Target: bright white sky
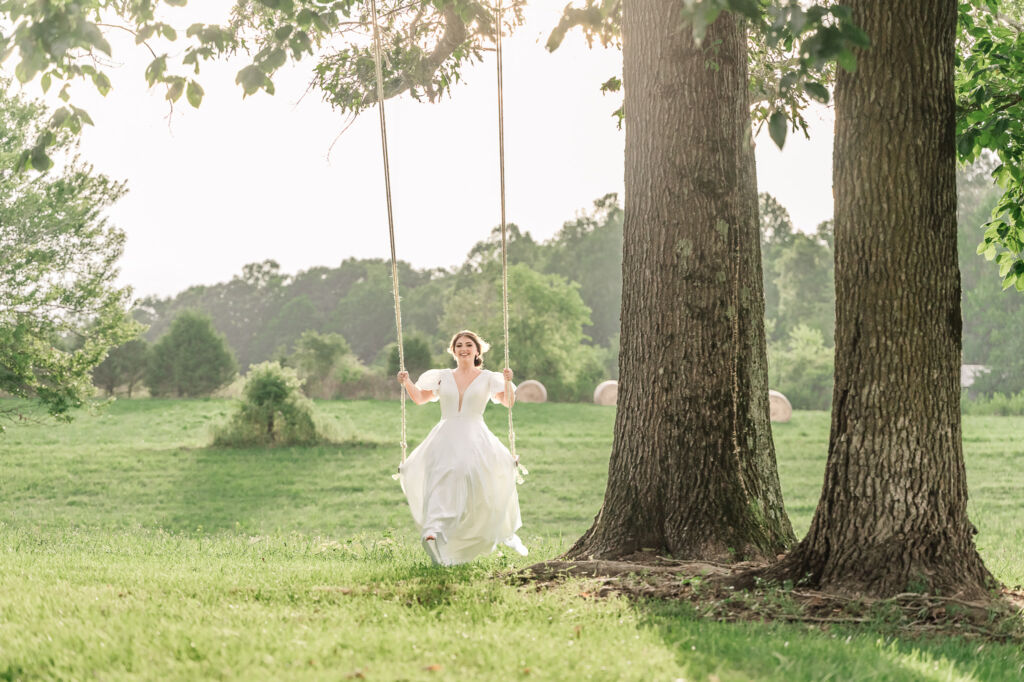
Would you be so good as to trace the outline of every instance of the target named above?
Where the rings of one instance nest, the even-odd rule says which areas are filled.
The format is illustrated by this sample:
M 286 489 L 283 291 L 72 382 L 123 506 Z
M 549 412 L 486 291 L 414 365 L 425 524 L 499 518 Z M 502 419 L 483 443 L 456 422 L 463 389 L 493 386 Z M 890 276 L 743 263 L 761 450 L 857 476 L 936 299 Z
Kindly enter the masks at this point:
M 74 103 L 87 109 L 97 125 L 86 129 L 80 151 L 100 172 L 128 182 L 130 192 L 110 213 L 111 220 L 128 235 L 120 278 L 140 295 L 171 295 L 191 285 L 227 281 L 247 263 L 274 258 L 288 274 L 317 265 L 335 266 L 348 257 L 389 257 L 378 120 L 374 110 L 363 115 L 331 146 L 344 126 L 343 118 L 307 88 L 312 60 L 285 68 L 275 77 L 276 95 L 259 94 L 244 100 L 233 76 L 246 62 L 204 65 L 200 80 L 207 94 L 199 110 L 180 101 L 171 118 L 161 90 L 148 91 L 143 76 L 150 54 L 116 31 L 109 36 L 121 65 L 109 70 L 115 89 L 103 99 L 83 83 L 73 89 Z M 601 95 L 598 85 L 621 71 L 621 52 L 587 47 L 579 35 L 570 35 L 558 51 L 549 54 L 542 45 L 560 13 L 561 3 L 535 4 L 528 11 L 526 24 L 504 42 L 507 200 L 509 220 L 544 241 L 601 195 L 623 190 L 623 137 L 610 114 L 619 104 L 618 95 Z M 483 63 L 467 71 L 450 98 L 438 104 L 418 103 L 406 96 L 386 102 L 398 257 L 418 267 L 447 267 L 460 264 L 469 248 L 499 222 L 495 63 L 491 53 Z M 772 193 L 789 210 L 798 229 L 810 231 L 832 215 L 831 169 L 832 111 L 811 111 L 812 140 L 791 135 L 783 153 L 763 134 L 757 139 L 758 189 Z M 221 23 L 231 0 L 203 0 L 166 17 L 182 30 L 194 21 Z M 31 84 L 25 93 L 37 97 L 39 85 Z M 11 73 L 16 55 L 3 66 Z

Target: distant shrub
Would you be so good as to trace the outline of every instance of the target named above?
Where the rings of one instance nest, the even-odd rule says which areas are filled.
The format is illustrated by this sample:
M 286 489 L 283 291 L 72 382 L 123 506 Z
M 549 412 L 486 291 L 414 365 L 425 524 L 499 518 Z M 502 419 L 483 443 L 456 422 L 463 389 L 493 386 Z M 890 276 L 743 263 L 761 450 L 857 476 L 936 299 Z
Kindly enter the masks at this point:
M 434 367 L 433 359 L 429 344 L 424 338 L 417 335 L 411 335 L 403 338 L 405 366 L 413 380 L 423 372 Z M 387 375 L 394 376 L 399 370 L 399 359 L 398 346 L 397 342 L 390 345 L 388 352 Z M 449 361 L 441 366 L 448 366 L 450 359 L 449 355 Z
M 361 373 L 357 370 L 361 365 L 356 357 L 352 355 L 350 346 L 343 336 L 332 333 L 322 334 L 313 330 L 306 330 L 295 344 L 295 350 L 288 362 L 297 369 L 303 385 L 303 390 L 307 396 L 317 398 L 334 398 L 338 383 L 356 378 Z
M 243 390 L 242 403 L 229 422 L 217 430 L 214 441 L 214 446 L 267 446 L 312 445 L 323 442 L 324 438 L 319 434 L 314 421 L 312 402 L 301 393 L 301 383 L 295 371 L 275 363 L 268 362 L 251 367 Z
M 1007 361 L 1000 360 L 993 363 L 993 367 L 986 371 L 979 373 L 970 387 L 970 394 L 992 398 L 999 394 L 1004 397 L 1018 395 L 1024 392 L 1024 360 L 1017 358 Z M 999 349 L 1005 352 L 1006 349 Z
M 175 318 L 169 331 L 151 347 L 145 382 L 153 396 L 174 396 L 183 397 L 206 396 L 233 380 L 236 372 L 235 359 L 224 337 L 216 331 L 209 317 L 193 311 L 184 311 Z
M 833 383 L 834 365 L 834 349 L 825 345 L 823 335 L 820 330 L 800 324 L 791 330 L 787 340 L 770 346 L 768 355 L 770 388 L 781 392 L 787 397 L 794 408 L 810 410 L 826 410 L 830 407 Z
M 393 375 L 382 374 L 381 371 L 365 367 L 360 363 L 357 367 L 339 368 L 339 379 L 335 385 L 332 397 L 339 399 L 396 399 L 400 394 L 400 389 Z M 353 362 L 358 364 L 358 360 L 353 357 Z M 413 374 L 413 381 L 417 377 Z
M 567 391 L 566 400 L 585 402 L 591 401 L 594 391 L 598 384 L 610 378 L 607 369 L 609 350 L 601 347 L 581 345 L 575 354 L 576 367 L 571 392 Z M 560 397 L 556 394 L 553 399 L 557 401 Z
M 963 413 L 968 415 L 987 416 L 1024 416 L 1024 391 L 1013 395 L 1006 395 L 1002 393 L 996 393 L 988 397 L 978 397 L 970 399 L 964 398 L 961 404 Z

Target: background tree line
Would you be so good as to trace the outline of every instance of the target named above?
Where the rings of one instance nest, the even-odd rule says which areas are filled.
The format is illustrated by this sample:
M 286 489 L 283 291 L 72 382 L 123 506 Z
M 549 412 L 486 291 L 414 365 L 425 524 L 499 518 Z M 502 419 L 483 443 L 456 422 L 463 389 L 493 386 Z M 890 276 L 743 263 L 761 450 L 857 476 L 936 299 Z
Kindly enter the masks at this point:
M 338 268 L 317 267 L 286 277 L 273 259 L 244 266 L 242 274 L 223 284 L 192 287 L 171 298 L 150 297 L 137 302 L 133 315 L 148 328 L 144 338 L 157 354 L 181 347 L 181 342 L 158 347 L 186 312 L 191 320 L 197 313 L 206 318 L 211 329 L 202 329 L 206 339 L 220 334 L 241 369 L 271 359 L 296 367 L 306 379 L 307 392 L 318 397 L 384 396 L 393 393 L 389 378 L 397 366 L 389 263 L 381 259 L 345 259 Z M 553 400 L 587 399 L 599 381 L 616 375 L 618 344 L 617 332 L 621 290 L 622 209 L 613 193 L 595 201 L 593 209 L 564 224 L 551 240 L 541 243 L 512 224 L 509 243 L 510 331 L 514 362 L 519 377 L 541 379 Z M 455 268 L 418 270 L 403 262 L 399 263 L 407 362 L 412 373 L 451 362 L 443 349 L 455 330 L 472 327 L 492 342 L 491 363 L 503 355 L 500 289 L 499 234 L 495 231 L 470 249 L 463 264 Z M 114 350 L 97 373 L 96 383 L 109 392 L 132 383 L 127 373 L 117 376 L 117 366 L 130 367 L 129 351 L 138 352 L 138 345 Z M 152 356 L 136 372 L 158 394 L 187 395 L 159 375 L 173 373 L 167 362 L 161 371 Z M 198 362 L 199 354 L 189 352 L 186 356 Z
M 240 368 L 272 359 L 294 367 L 305 377 L 308 394 L 321 397 L 389 396 L 386 380 L 397 368 L 389 264 L 383 259 L 347 259 L 336 268 L 316 267 L 287 277 L 273 260 L 248 265 L 228 283 L 192 287 L 173 297 L 142 299 L 135 308 L 135 318 L 149 327 L 144 337 L 115 350 L 96 372 L 95 383 L 111 394 L 118 388 L 129 394 L 143 381 L 157 394 L 187 395 L 215 390 L 204 381 L 187 391 L 177 389 L 168 362 L 162 368 L 146 357 L 143 346 L 166 337 L 176 319 L 188 310 L 207 315 L 213 328 L 201 331 L 191 316 L 188 327 L 208 340 L 220 333 Z M 520 377 L 541 379 L 555 400 L 586 400 L 599 380 L 617 377 L 618 323 L 621 299 L 622 209 L 615 194 L 597 199 L 592 210 L 566 223 L 553 238 L 543 243 L 512 225 L 509 240 L 512 357 Z M 770 383 L 800 409 L 828 409 L 832 395 L 835 307 L 832 221 L 822 222 L 813 234 L 796 231 L 786 208 L 768 193 L 760 194 L 759 207 Z M 1024 338 L 1014 330 L 1024 329 L 1024 300 L 1011 292 L 1004 293 L 975 251 L 980 226 L 987 220 L 1001 193 L 990 180 L 992 161 L 981 161 L 959 173 L 959 251 L 963 276 L 964 362 L 993 368 L 977 379 L 969 394 L 983 397 L 1024 392 Z M 413 373 L 450 362 L 443 349 L 451 331 L 471 326 L 496 343 L 491 358 L 501 358 L 500 237 L 496 230 L 471 248 L 459 268 L 418 270 L 400 261 L 407 364 Z M 200 376 L 229 380 L 236 363 L 210 356 Z M 183 347 L 180 339 L 160 352 Z M 201 355 L 186 353 L 190 362 L 200 362 Z

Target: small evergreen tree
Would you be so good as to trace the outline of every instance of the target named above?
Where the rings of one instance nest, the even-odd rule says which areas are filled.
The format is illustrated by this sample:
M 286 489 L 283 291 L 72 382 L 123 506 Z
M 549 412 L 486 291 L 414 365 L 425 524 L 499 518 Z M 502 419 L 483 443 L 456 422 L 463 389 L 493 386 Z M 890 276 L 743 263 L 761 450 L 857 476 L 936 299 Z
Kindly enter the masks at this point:
M 223 336 L 215 330 L 209 317 L 193 311 L 184 311 L 176 317 L 169 331 L 154 344 L 146 374 L 146 383 L 154 396 L 168 396 L 190 397 L 208 395 L 231 381 L 236 372 L 236 362 Z
M 324 440 L 318 433 L 314 422 L 312 402 L 301 393 L 301 381 L 293 369 L 282 367 L 279 363 L 268 362 L 252 367 L 247 377 L 243 392 L 243 400 L 238 410 L 227 424 L 216 431 L 214 446 L 257 446 L 314 445 Z

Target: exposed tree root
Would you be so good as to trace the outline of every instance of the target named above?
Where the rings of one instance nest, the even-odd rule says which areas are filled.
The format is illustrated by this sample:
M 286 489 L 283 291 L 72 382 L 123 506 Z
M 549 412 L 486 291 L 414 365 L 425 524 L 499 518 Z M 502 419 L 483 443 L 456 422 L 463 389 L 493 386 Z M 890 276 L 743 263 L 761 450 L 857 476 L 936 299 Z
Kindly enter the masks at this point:
M 729 565 L 712 562 L 670 560 L 659 557 L 642 557 L 643 561 L 549 561 L 533 565 L 514 575 L 515 580 L 544 589 L 571 579 L 582 579 L 580 597 L 601 598 L 615 593 L 638 599 L 678 600 L 690 602 L 700 616 L 724 622 L 751 621 L 781 621 L 805 623 L 825 629 L 835 625 L 870 625 L 877 629 L 892 630 L 907 635 L 953 635 L 999 642 L 1024 642 L 1024 591 L 1004 589 L 985 600 L 974 601 L 908 592 L 886 599 L 836 594 L 815 590 L 759 584 L 750 589 L 737 589 L 730 584 L 738 575 L 763 566 L 749 562 Z

